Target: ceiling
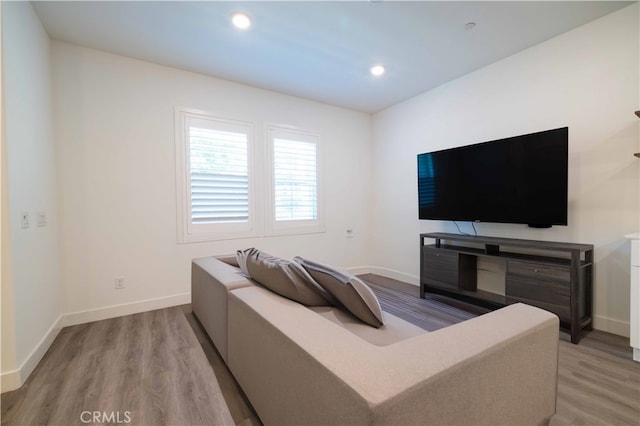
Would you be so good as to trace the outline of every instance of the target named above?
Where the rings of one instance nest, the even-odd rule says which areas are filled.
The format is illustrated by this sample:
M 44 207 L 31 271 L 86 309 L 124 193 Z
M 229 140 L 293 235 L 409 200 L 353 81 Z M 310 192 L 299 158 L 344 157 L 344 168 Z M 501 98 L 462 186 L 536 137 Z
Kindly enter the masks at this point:
M 339 1 L 255 2 L 85 1 L 33 2 L 35 10 L 51 38 L 314 100 L 366 112 L 375 112 L 494 62 L 633 3 L 616 1 L 516 2 Z M 239 31 L 230 24 L 230 15 L 241 10 L 252 18 L 252 26 L 247 31 Z M 373 77 L 368 68 L 377 63 L 384 64 L 387 70 L 382 77 Z M 464 29 L 468 22 L 477 23 L 473 29 Z

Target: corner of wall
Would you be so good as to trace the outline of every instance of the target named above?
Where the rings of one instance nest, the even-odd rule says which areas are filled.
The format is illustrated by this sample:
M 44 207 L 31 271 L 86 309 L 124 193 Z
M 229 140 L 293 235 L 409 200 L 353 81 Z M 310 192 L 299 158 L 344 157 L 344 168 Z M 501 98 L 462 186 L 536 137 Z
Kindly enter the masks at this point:
M 49 38 L 29 2 L 2 2 L 2 96 L 1 203 L 1 271 L 2 313 L 1 384 L 2 392 L 20 387 L 46 352 L 61 328 L 60 295 L 60 280 L 57 261 L 59 241 L 56 223 L 57 207 L 55 168 L 53 145 L 50 50 Z M 21 227 L 21 211 L 29 211 L 35 223 L 36 212 L 43 211 L 49 215 L 46 226 Z

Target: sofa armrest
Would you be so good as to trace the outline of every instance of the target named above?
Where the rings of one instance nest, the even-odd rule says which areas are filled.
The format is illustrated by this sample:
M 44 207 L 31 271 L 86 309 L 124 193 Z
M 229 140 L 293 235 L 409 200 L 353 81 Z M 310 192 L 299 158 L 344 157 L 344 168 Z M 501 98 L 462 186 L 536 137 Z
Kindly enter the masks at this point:
M 208 334 L 223 359 L 227 362 L 227 314 L 228 292 L 233 289 L 253 285 L 251 281 L 242 275 L 238 268 L 223 260 L 212 257 L 192 259 L 191 278 L 191 288 L 192 310 Z
M 374 423 L 385 424 L 393 423 L 408 424 L 418 423 L 472 425 L 529 425 L 547 423 L 556 410 L 559 327 L 558 317 L 546 311 L 525 304 L 515 304 L 431 333 L 413 338 L 382 349 L 380 362 L 387 365 L 383 374 L 375 374 L 376 379 L 357 386 L 381 386 L 375 396 Z
M 229 366 L 265 423 L 282 424 L 492 424 L 539 424 L 549 420 L 555 411 L 558 345 L 558 317 L 547 312 L 524 304 L 516 304 L 446 328 L 382 347 L 372 345 L 303 306 L 256 287 L 232 290 L 229 300 Z

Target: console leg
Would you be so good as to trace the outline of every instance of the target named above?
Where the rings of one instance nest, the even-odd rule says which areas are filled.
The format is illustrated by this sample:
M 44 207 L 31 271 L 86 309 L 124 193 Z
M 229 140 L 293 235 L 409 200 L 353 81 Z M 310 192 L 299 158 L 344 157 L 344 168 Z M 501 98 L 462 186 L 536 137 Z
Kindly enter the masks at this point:
M 571 325 L 571 343 L 576 344 L 578 344 L 580 340 L 580 333 L 581 331 L 578 323 L 577 325 L 575 320 Z

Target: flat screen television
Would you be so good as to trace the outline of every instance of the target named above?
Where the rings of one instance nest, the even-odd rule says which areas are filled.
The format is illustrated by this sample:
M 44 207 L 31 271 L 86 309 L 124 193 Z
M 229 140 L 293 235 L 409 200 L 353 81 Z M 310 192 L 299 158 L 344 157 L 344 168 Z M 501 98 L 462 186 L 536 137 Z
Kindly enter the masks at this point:
M 530 226 L 543 228 L 555 225 L 567 225 L 568 165 L 568 127 L 529 134 L 417 155 L 418 176 L 419 219 L 525 224 Z

